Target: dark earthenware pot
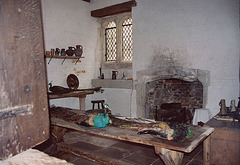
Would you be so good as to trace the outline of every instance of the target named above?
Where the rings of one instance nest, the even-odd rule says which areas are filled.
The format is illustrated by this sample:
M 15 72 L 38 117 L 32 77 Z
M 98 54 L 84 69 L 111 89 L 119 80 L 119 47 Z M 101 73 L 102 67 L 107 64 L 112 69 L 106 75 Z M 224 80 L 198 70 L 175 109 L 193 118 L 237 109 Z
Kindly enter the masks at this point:
M 73 47 L 68 47 L 67 51 L 66 49 L 66 54 L 69 56 L 73 56 L 75 53 L 75 48 Z

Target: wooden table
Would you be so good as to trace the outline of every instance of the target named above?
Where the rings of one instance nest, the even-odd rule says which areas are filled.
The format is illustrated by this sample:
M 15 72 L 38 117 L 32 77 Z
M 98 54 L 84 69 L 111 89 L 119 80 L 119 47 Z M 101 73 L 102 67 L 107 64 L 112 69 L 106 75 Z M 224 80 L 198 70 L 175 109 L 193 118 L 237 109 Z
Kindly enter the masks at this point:
M 190 138 L 186 140 L 182 143 L 179 143 L 175 141 L 170 141 L 157 138 L 145 134 L 143 135 L 138 135 L 137 132 L 133 131 L 129 129 L 125 129 L 112 126 L 110 126 L 103 128 L 84 127 L 76 124 L 67 122 L 63 120 L 52 117 L 51 120 L 51 124 L 56 127 L 61 127 L 66 129 L 71 129 L 85 133 L 107 137 L 108 137 L 120 140 L 132 142 L 152 146 L 154 147 L 156 154 L 160 154 L 159 155 L 166 165 L 176 165 L 181 164 L 182 159 L 184 154 L 184 152 L 189 153 L 195 148 L 199 145 L 198 144 L 207 138 L 214 130 L 213 128 L 209 127 L 200 127 L 196 126 L 194 127 L 190 127 L 193 133 L 193 137 Z
M 81 91 L 76 91 L 63 94 L 56 94 L 48 93 L 48 98 L 51 99 L 67 98 L 68 97 L 75 97 L 79 98 L 80 110 L 85 110 L 85 105 L 86 95 L 88 95 L 93 94 L 95 90 L 93 89 L 89 89 Z

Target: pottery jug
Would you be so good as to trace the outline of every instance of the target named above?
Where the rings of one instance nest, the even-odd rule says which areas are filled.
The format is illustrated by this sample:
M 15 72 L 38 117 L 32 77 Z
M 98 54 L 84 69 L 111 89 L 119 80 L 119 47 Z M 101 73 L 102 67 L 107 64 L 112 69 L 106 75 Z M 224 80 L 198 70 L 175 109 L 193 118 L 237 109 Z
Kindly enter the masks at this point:
M 66 52 L 64 48 L 62 49 L 61 50 L 61 56 L 66 56 Z
M 54 51 L 55 53 L 54 49 L 51 49 L 51 56 L 54 56 Z
M 116 79 L 118 72 L 119 71 L 112 71 L 112 79 Z
M 73 56 L 75 52 L 75 48 L 73 47 L 68 47 L 67 51 L 66 49 L 66 54 L 69 56 Z
M 76 45 L 75 54 L 77 56 L 81 57 L 83 52 L 83 48 L 82 45 Z
M 59 56 L 60 50 L 61 49 L 57 48 L 55 50 L 55 55 L 58 56 Z

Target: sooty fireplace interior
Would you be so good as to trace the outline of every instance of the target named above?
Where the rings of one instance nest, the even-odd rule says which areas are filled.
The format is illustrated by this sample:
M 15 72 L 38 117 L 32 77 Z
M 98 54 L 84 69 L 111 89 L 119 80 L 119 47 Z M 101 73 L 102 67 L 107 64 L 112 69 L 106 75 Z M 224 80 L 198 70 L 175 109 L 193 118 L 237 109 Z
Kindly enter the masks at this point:
M 208 91 L 208 87 L 210 83 L 210 72 L 205 70 L 195 69 L 176 66 L 160 66 L 142 70 L 137 72 L 137 79 L 135 87 L 136 89 L 137 116 L 142 117 L 161 120 L 165 116 L 163 115 L 175 114 L 179 116 L 178 112 L 184 112 L 187 118 L 194 114 L 195 109 L 201 108 L 205 108 L 207 104 Z M 165 120 L 170 120 L 170 118 Z M 163 113 L 166 112 L 167 114 Z
M 180 79 L 173 78 L 169 79 L 162 79 L 153 81 L 146 83 L 146 94 L 147 98 L 146 107 L 146 111 L 149 115 L 149 118 L 153 118 L 160 121 L 173 122 L 181 122 L 185 123 L 187 122 L 191 122 L 193 113 L 195 109 L 203 107 L 203 86 L 200 81 L 196 80 L 197 81 L 185 81 Z

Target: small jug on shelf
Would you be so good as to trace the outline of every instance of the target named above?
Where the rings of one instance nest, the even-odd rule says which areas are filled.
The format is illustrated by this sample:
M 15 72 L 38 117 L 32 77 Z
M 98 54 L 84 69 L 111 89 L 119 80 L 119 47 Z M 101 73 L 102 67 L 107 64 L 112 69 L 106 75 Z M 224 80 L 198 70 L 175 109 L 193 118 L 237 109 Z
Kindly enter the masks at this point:
M 75 54 L 77 56 L 81 57 L 83 52 L 83 48 L 82 45 L 76 45 Z
M 118 71 L 112 71 L 112 78 L 114 81 L 117 77 L 118 73 Z
M 61 56 L 66 56 L 66 52 L 64 48 L 62 48 L 61 51 Z
M 55 50 L 55 56 L 59 56 L 60 50 L 61 49 L 57 48 Z
M 55 52 L 54 49 L 51 49 L 51 56 L 54 56 Z
M 75 48 L 73 47 L 68 47 L 67 51 L 66 49 L 66 54 L 69 56 L 73 56 L 75 52 Z

